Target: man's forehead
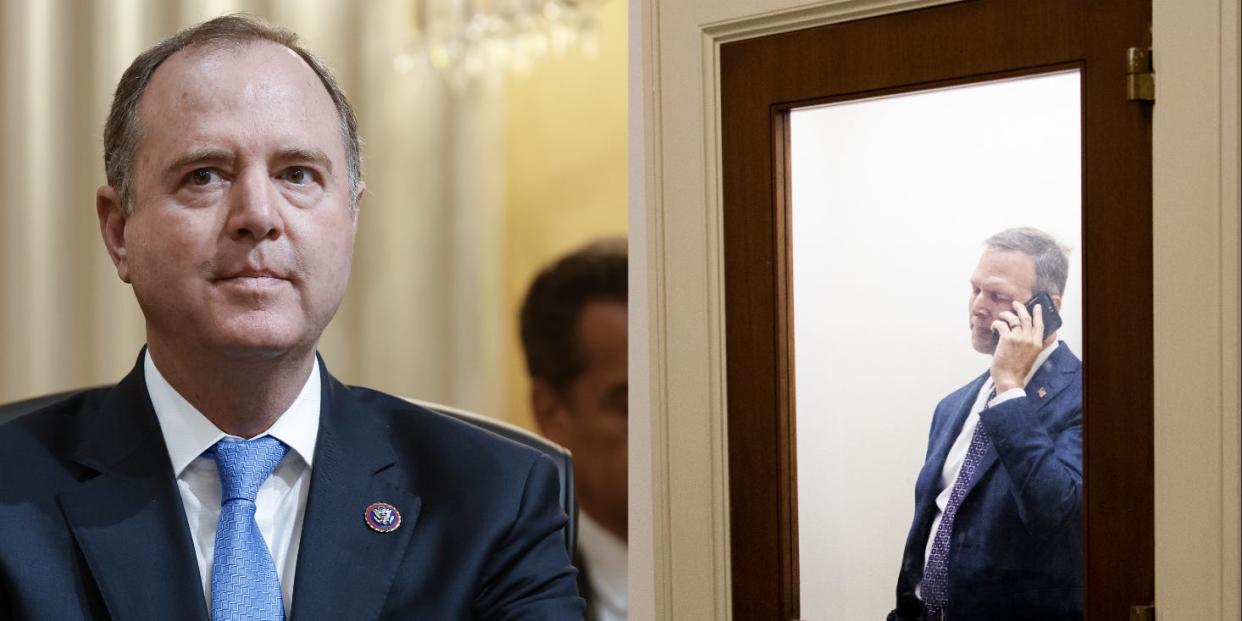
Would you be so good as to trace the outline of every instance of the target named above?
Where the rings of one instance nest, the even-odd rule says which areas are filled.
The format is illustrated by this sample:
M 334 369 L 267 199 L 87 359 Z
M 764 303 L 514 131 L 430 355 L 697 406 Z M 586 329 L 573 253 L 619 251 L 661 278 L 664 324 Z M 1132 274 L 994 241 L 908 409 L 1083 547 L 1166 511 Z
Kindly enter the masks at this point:
M 628 315 L 627 306 L 623 301 L 604 298 L 591 300 L 584 304 L 579 314 L 576 329 L 580 349 L 593 365 L 600 358 L 610 360 L 626 354 Z
M 212 135 L 222 131 L 231 137 L 287 134 L 287 139 L 297 143 L 281 145 L 301 148 L 320 147 L 336 157 L 344 157 L 344 146 L 339 133 L 339 116 L 335 105 L 318 75 L 295 51 L 272 41 L 256 40 L 239 42 L 216 42 L 189 47 L 175 53 L 157 68 L 139 104 L 139 125 L 143 144 L 152 141 L 181 152 L 204 140 L 213 145 Z M 249 121 L 256 132 L 238 132 L 235 124 Z M 312 136 L 318 136 L 319 145 L 304 142 Z
M 197 63 L 208 63 L 217 64 L 237 62 L 255 54 L 277 58 L 284 58 L 291 63 L 300 65 L 314 76 L 314 71 L 295 50 L 274 41 L 260 38 L 235 40 L 209 40 L 186 46 L 170 55 L 156 69 L 152 80 L 164 67 Z
M 251 88 L 264 85 L 273 77 L 278 77 L 321 92 L 324 99 L 331 105 L 331 99 L 314 70 L 292 49 L 271 41 L 264 40 L 207 42 L 178 50 L 157 67 L 139 104 L 140 109 L 164 96 L 176 97 L 176 102 L 162 101 L 158 103 L 188 104 L 193 96 L 208 95 L 225 86 L 237 87 L 252 81 Z M 267 80 L 254 80 L 262 76 Z

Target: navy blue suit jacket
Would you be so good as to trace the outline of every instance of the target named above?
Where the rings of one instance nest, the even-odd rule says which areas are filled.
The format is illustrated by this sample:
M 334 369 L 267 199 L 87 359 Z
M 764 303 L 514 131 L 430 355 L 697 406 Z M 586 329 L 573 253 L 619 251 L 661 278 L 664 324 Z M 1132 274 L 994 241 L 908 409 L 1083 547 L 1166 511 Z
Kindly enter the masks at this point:
M 566 518 L 558 502 L 559 485 L 553 462 L 534 450 L 375 391 L 346 387 L 323 371 L 320 426 L 298 558 L 291 617 L 295 621 L 314 619 L 580 619 L 583 607 L 561 533 Z M 140 364 L 114 388 L 88 391 L 0 427 L 0 619 L 182 619 L 208 621 L 208 613 L 183 506 Z M 387 535 L 373 532 L 364 524 L 363 510 L 377 500 L 395 505 L 402 515 L 402 526 Z
M 950 584 L 948 618 L 955 620 L 1005 621 L 1010 619 L 1071 620 L 1081 619 L 1082 393 L 1082 364 L 1062 341 L 1026 386 L 1027 397 L 1009 400 L 981 412 L 980 421 L 991 437 L 993 446 L 986 453 L 956 515 L 949 555 Z M 897 606 L 889 620 L 921 619 L 921 604 L 914 592 L 923 576 L 925 549 L 937 509 L 935 502 L 945 461 L 987 376 L 987 372 L 943 399 L 934 411 L 925 463 L 916 482 L 914 519 L 908 535 L 897 586 Z

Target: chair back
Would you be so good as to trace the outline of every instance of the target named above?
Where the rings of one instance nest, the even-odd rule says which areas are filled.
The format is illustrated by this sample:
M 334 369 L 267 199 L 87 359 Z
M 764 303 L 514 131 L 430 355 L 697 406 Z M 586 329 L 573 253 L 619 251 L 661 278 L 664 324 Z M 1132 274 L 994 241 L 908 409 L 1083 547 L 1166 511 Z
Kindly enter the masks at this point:
M 548 456 L 556 464 L 560 486 L 560 503 L 568 518 L 565 529 L 565 539 L 570 558 L 574 558 L 576 547 L 576 536 L 577 510 L 574 492 L 574 467 L 572 454 L 568 449 L 545 438 L 515 425 L 468 411 L 436 403 L 400 397 L 408 402 L 457 419 L 537 450 Z

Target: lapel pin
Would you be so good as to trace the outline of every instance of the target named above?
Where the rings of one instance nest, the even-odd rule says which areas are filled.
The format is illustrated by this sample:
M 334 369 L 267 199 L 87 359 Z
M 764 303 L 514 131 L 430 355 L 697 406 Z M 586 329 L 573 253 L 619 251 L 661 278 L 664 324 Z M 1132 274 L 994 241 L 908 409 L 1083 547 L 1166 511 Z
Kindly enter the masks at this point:
M 1045 387 L 1040 387 L 1037 391 L 1038 396 L 1042 399 L 1042 398 L 1046 397 L 1047 391 Z
M 401 516 L 397 509 L 392 505 L 384 502 L 377 502 L 368 506 L 364 513 L 364 519 L 368 527 L 374 531 L 380 533 L 389 533 L 394 531 L 401 525 Z

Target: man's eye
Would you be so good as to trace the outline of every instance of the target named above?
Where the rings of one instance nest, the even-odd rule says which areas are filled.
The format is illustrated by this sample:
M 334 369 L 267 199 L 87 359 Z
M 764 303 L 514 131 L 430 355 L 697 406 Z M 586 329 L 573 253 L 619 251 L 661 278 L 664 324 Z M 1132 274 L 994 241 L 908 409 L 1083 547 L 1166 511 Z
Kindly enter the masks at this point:
M 202 168 L 192 171 L 188 176 L 188 181 L 194 185 L 201 186 L 208 185 L 217 179 L 218 175 L 213 169 L 207 168 Z
M 285 171 L 284 176 L 285 180 L 296 185 L 303 185 L 313 182 L 313 174 L 308 168 L 302 167 L 293 167 Z

